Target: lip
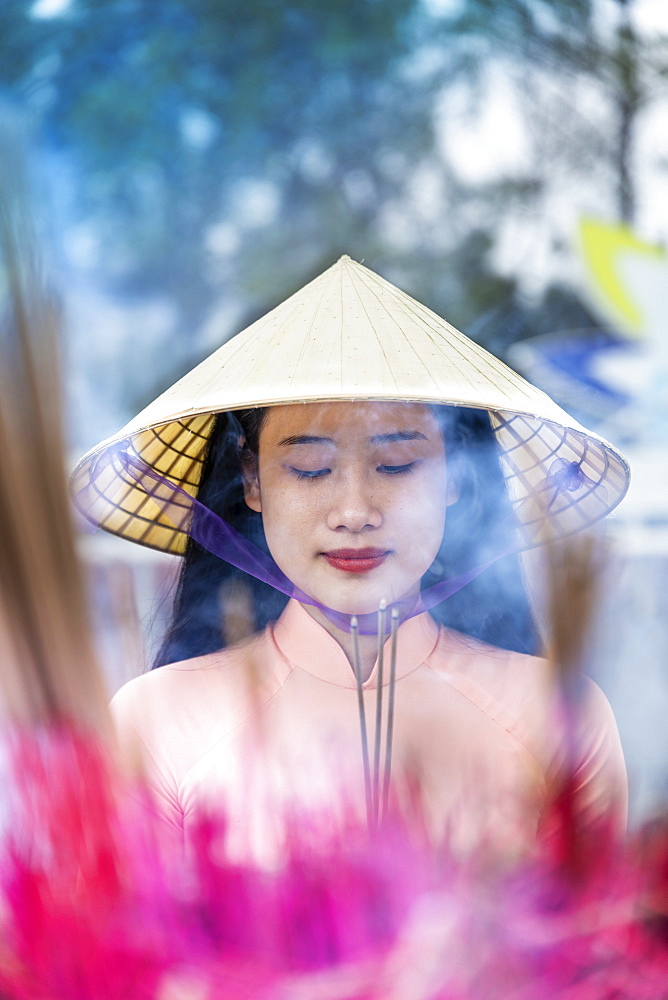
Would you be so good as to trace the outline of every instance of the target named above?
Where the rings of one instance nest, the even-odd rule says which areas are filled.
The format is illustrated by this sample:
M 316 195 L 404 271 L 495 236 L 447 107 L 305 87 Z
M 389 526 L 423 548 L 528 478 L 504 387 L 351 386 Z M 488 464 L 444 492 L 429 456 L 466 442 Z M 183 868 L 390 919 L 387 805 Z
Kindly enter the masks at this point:
M 361 549 L 340 549 L 322 553 L 327 562 L 335 568 L 350 573 L 365 573 L 381 565 L 389 554 L 388 550 L 373 548 L 363 548 Z

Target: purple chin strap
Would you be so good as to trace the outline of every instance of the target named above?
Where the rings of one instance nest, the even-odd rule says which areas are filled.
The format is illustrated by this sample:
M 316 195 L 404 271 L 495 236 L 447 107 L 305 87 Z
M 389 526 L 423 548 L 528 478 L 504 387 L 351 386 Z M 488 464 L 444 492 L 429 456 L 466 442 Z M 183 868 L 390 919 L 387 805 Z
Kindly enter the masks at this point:
M 295 586 L 285 575 L 270 556 L 238 532 L 224 519 L 205 506 L 179 486 L 156 472 L 153 468 L 121 446 L 113 454 L 113 459 L 119 463 L 128 480 L 144 489 L 153 502 L 159 505 L 163 515 L 182 531 L 184 522 L 188 524 L 187 533 L 203 548 L 232 566 L 267 584 L 289 597 L 321 610 L 330 622 L 344 631 L 351 631 L 351 615 L 340 613 L 322 604 Z M 436 606 L 463 588 L 497 560 L 524 547 L 518 539 L 485 562 L 458 576 L 443 580 L 423 590 L 417 599 L 401 600 L 387 606 L 387 622 L 395 608 L 399 621 L 404 621 Z M 562 492 L 575 490 L 588 480 L 577 462 L 570 463 L 558 458 L 552 465 L 545 486 L 545 505 L 548 510 Z M 378 635 L 378 613 L 374 612 L 357 616 L 359 635 Z M 79 509 L 94 506 L 86 501 L 88 487 L 77 495 Z M 109 455 L 103 454 L 97 461 L 110 461 Z

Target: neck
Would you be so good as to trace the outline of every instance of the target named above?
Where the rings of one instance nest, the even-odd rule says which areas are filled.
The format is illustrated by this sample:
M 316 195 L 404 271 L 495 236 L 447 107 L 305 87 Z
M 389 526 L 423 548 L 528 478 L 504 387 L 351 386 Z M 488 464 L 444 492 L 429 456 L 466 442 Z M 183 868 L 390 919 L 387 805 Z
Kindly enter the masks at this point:
M 330 621 L 321 609 L 308 604 L 302 604 L 303 609 L 332 636 L 346 655 L 352 671 L 354 672 L 353 642 L 351 633 L 341 629 Z M 361 677 L 363 682 L 367 680 L 372 672 L 377 658 L 378 646 L 378 640 L 377 635 L 358 635 L 358 648 Z
M 341 628 L 330 620 L 325 611 L 321 608 L 310 604 L 302 603 L 304 610 L 327 631 L 338 644 L 346 656 L 351 668 L 354 674 L 353 636 L 349 630 Z M 376 631 L 365 635 L 361 630 L 358 634 L 358 645 L 359 663 L 362 682 L 368 680 L 374 668 L 378 655 L 378 635 Z M 414 594 L 405 595 L 401 602 L 411 600 L 415 606 L 419 591 Z M 390 628 L 390 616 L 389 611 L 386 617 L 386 639 L 389 634 Z M 361 617 L 366 619 L 375 618 L 375 614 L 367 614 Z

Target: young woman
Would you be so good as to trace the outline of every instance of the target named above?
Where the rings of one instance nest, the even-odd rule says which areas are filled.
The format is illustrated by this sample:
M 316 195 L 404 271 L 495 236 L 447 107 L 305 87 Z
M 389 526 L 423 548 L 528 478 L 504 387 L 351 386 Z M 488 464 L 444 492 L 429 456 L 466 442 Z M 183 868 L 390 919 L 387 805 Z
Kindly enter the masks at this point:
M 296 805 L 328 814 L 365 805 L 372 822 L 382 812 L 383 781 L 391 763 L 391 800 L 460 852 L 486 844 L 511 852 L 531 844 L 568 763 L 583 816 L 625 813 L 625 775 L 617 731 L 606 699 L 591 682 L 584 688 L 574 732 L 560 713 L 548 663 L 512 649 L 488 645 L 462 632 L 439 627 L 429 612 L 492 561 L 498 569 L 511 550 L 550 540 L 590 524 L 614 506 L 625 492 L 628 470 L 614 449 L 582 428 L 545 397 L 431 313 L 362 266 L 344 259 L 216 353 L 126 427 L 83 459 L 74 477 L 79 505 L 95 523 L 139 542 L 187 554 L 173 621 L 159 660 L 172 662 L 127 684 L 112 703 L 122 740 L 142 742 L 157 795 L 174 830 L 182 837 L 199 809 L 219 804 L 230 814 L 229 846 L 241 854 L 263 854 L 280 844 L 284 819 Z M 221 585 L 228 598 L 234 586 L 222 560 L 233 565 L 237 580 L 255 580 L 258 636 L 227 648 L 219 626 Z M 512 585 L 498 578 L 498 601 Z

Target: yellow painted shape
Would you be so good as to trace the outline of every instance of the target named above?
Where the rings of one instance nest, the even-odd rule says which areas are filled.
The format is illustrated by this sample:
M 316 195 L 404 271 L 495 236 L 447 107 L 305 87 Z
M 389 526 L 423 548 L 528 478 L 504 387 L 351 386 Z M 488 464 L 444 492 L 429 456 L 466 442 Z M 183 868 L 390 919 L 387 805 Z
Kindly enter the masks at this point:
M 580 223 L 580 238 L 588 275 L 593 281 L 596 292 L 616 322 L 627 332 L 639 337 L 644 331 L 644 314 L 633 296 L 633 292 L 618 275 L 618 262 L 621 256 L 631 253 L 655 259 L 668 261 L 668 255 L 663 247 L 643 241 L 626 224 L 612 224 L 589 218 L 583 218 Z

